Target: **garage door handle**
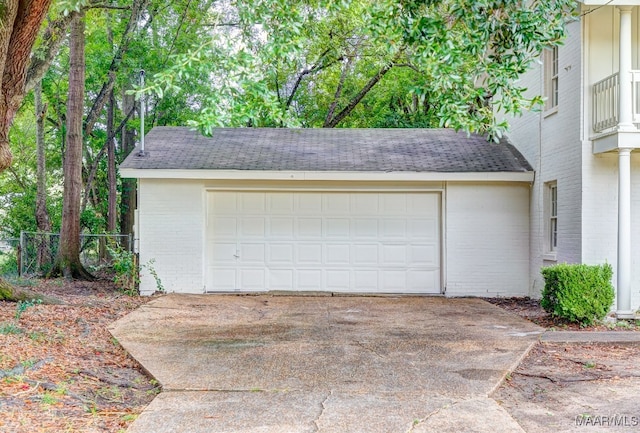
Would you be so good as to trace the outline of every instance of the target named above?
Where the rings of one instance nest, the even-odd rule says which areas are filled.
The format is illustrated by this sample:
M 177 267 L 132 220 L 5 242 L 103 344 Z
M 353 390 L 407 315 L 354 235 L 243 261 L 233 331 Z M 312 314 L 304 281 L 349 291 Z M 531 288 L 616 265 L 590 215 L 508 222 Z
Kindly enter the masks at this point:
M 240 256 L 239 255 L 239 251 L 235 251 L 237 252 L 233 255 L 237 260 Z

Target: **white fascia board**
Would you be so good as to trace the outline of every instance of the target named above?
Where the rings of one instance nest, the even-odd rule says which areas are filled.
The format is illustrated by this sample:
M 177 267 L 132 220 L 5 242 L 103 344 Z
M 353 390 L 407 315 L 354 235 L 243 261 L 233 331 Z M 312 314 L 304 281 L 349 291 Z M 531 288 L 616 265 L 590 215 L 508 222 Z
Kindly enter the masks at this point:
M 364 172 L 342 171 L 271 171 L 249 170 L 195 170 L 173 169 L 139 169 L 121 168 L 120 175 L 124 178 L 153 179 L 182 179 L 205 180 L 285 180 L 308 181 L 473 181 L 496 182 L 534 182 L 534 172 L 454 172 L 449 173 L 437 172 Z

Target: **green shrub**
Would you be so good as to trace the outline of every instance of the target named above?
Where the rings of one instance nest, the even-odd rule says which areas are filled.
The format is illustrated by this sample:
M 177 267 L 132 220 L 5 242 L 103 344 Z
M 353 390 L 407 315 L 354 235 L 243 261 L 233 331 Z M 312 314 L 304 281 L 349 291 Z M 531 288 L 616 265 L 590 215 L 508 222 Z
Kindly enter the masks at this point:
M 137 264 L 137 259 L 134 253 L 124 249 L 118 245 L 111 246 L 107 245 L 107 250 L 112 259 L 112 266 L 115 273 L 114 282 L 119 289 L 128 296 L 138 296 L 139 270 Z
M 548 313 L 568 320 L 572 322 L 578 322 L 587 325 L 604 318 L 612 306 L 615 295 L 611 280 L 613 274 L 611 265 L 558 264 L 554 266 L 543 268 L 541 272 L 545 280 L 545 285 L 542 295 L 541 305 Z

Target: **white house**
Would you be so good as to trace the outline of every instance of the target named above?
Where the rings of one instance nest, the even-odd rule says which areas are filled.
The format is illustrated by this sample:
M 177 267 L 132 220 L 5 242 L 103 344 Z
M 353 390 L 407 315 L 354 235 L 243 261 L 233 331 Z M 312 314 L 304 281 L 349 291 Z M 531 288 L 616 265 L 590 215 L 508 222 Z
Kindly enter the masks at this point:
M 640 155 L 633 151 L 640 146 L 640 3 L 636 0 L 587 0 L 580 3 L 580 19 L 568 25 L 569 36 L 564 45 L 544 53 L 541 63 L 522 79 L 533 94 L 545 94 L 547 102 L 543 112 L 511 120 L 510 140 L 533 166 L 536 175 L 531 194 L 530 219 L 530 269 L 532 293 L 538 292 L 544 284 L 538 271 L 540 267 L 560 262 L 609 263 L 615 268 L 614 283 L 617 289 L 616 311 L 620 318 L 630 317 L 640 304 L 640 229 L 631 222 L 640 218 Z
M 138 178 L 137 238 L 141 264 L 152 263 L 166 291 L 189 293 L 270 291 L 308 291 L 368 293 L 406 293 L 487 296 L 521 296 L 530 294 L 530 189 L 535 176 L 530 166 L 518 151 L 506 141 L 491 144 L 482 137 L 438 129 L 217 129 L 210 139 L 186 128 L 155 127 L 146 137 L 145 153 L 133 152 L 120 167 L 121 176 Z M 142 294 L 154 293 L 157 286 L 147 270 L 140 284 Z

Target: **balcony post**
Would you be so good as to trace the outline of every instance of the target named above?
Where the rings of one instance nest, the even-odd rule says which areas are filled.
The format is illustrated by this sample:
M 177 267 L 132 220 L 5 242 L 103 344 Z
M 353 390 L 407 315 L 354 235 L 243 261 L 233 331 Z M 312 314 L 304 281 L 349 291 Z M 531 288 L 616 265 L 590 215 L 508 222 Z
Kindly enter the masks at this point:
M 631 192 L 630 188 L 631 182 L 631 149 L 627 148 L 621 148 L 617 150 L 619 154 L 618 161 L 618 245 L 617 270 L 617 317 L 621 319 L 634 317 L 631 308 Z
M 619 117 L 618 130 L 622 131 L 629 130 L 636 130 L 633 124 L 632 87 L 632 77 L 631 73 L 632 67 L 632 33 L 631 18 L 632 6 L 618 6 L 620 14 L 619 43 L 619 72 L 620 76 L 619 87 Z

